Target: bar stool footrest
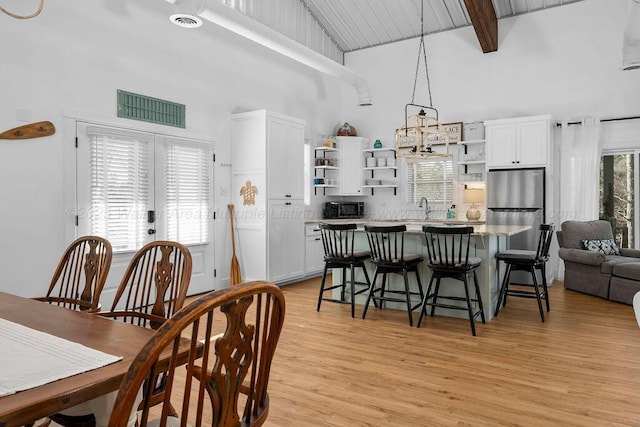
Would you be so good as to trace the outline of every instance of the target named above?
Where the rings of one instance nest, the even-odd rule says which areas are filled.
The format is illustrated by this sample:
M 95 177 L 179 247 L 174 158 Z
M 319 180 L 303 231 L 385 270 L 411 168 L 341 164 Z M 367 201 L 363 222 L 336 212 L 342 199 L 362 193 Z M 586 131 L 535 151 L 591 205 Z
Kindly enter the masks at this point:
M 520 290 L 508 289 L 506 292 L 507 295 L 522 297 L 527 298 L 537 298 L 536 292 Z M 547 298 L 546 297 L 546 292 L 545 292 L 541 290 L 539 294 L 541 299 Z
M 326 301 L 339 303 L 344 304 L 348 304 L 352 303 L 348 300 L 346 300 L 327 298 L 322 298 L 322 301 Z

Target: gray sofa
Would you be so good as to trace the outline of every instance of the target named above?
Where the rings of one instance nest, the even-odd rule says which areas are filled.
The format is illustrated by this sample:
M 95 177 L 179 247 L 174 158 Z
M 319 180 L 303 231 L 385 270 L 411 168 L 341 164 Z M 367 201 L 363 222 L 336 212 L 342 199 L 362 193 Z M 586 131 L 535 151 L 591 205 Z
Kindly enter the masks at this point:
M 565 265 L 565 271 L 564 284 L 565 288 L 577 291 L 630 305 L 636 292 L 640 291 L 640 250 L 625 248 L 620 248 L 620 255 L 608 255 L 583 249 L 582 240 L 605 239 L 614 239 L 610 223 L 603 220 L 593 221 L 567 221 L 561 224 L 561 231 L 556 232 L 560 248 L 558 253 Z

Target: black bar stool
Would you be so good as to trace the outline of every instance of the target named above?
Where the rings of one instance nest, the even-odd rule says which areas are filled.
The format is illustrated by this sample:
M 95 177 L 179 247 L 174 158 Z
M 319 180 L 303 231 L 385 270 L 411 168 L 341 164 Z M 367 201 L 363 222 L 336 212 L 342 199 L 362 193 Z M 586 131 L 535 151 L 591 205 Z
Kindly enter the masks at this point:
M 506 269 L 494 315 L 498 315 L 501 305 L 506 306 L 507 300 L 507 296 L 512 296 L 530 298 L 536 298 L 542 323 L 545 319 L 542 303 L 543 298 L 546 304 L 546 310 L 550 312 L 550 308 L 546 278 L 546 263 L 549 258 L 549 250 L 553 235 L 554 224 L 541 224 L 539 228 L 540 232 L 536 251 L 526 250 L 507 250 L 496 254 L 496 258 L 506 263 Z M 510 272 L 518 270 L 530 271 L 531 272 L 533 284 L 523 284 L 520 286 L 533 287 L 533 290 L 519 289 L 509 289 Z M 542 279 L 542 291 L 536 275 L 536 270 L 540 270 Z
M 425 234 L 429 260 L 429 267 L 432 272 L 427 292 L 423 300 L 418 324 L 420 328 L 427 306 L 431 307 L 430 315 L 433 316 L 436 307 L 467 311 L 471 328 L 472 335 L 476 336 L 475 319 L 480 316 L 483 324 L 485 321 L 482 302 L 476 270 L 481 265 L 481 259 L 477 257 L 469 257 L 471 235 L 474 231 L 473 227 L 444 227 L 422 226 Z M 464 285 L 465 296 L 439 295 L 441 278 L 451 278 L 461 281 Z M 473 275 L 475 297 L 471 299 L 470 294 L 468 276 Z M 459 301 L 465 302 L 464 306 L 438 302 L 438 300 Z M 434 293 L 431 292 L 434 279 L 436 281 Z M 473 309 L 473 303 L 477 303 L 477 311 Z
M 413 311 L 420 307 L 420 302 L 413 304 L 411 298 L 416 295 L 423 299 L 423 290 L 418 269 L 418 265 L 424 260 L 421 255 L 404 255 L 404 233 L 406 229 L 405 224 L 397 226 L 365 226 L 371 254 L 371 261 L 376 266 L 372 285 L 371 285 L 363 313 L 363 319 L 365 318 L 370 301 L 374 300 L 374 305 L 381 308 L 384 301 L 406 303 L 410 326 L 413 326 Z M 404 279 L 404 290 L 387 289 L 387 275 L 390 273 L 402 275 Z M 408 279 L 408 272 L 414 272 L 417 279 L 418 291 L 411 291 Z M 382 274 L 382 284 L 376 288 L 378 274 Z M 403 299 L 399 297 L 392 295 L 402 295 Z
M 355 251 L 354 247 L 356 224 L 330 224 L 322 223 L 318 225 L 321 233 L 325 256 L 324 255 L 325 264 L 317 306 L 319 312 L 322 300 L 343 303 L 350 303 L 345 298 L 345 292 L 347 285 L 346 269 L 350 270 L 350 294 L 351 316 L 355 318 L 355 296 L 368 290 L 371 284 L 364 262 L 370 257 L 370 251 Z M 341 284 L 326 287 L 326 281 L 328 269 L 332 269 L 337 268 L 342 269 L 342 273 Z M 333 290 L 334 289 L 341 288 L 340 299 L 330 298 L 323 296 L 324 292 Z M 362 268 L 366 282 L 355 281 L 355 268 Z M 366 286 L 358 291 L 354 288 L 359 285 Z

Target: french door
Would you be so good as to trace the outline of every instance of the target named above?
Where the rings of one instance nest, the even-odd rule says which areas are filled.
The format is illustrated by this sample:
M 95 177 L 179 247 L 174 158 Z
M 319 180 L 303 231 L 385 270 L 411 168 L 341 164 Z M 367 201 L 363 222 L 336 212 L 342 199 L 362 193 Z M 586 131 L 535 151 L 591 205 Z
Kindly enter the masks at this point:
M 114 252 L 112 266 L 101 299 L 103 307 L 110 308 L 114 294 L 133 254 L 146 243 L 155 240 L 169 240 L 181 242 L 188 247 L 193 259 L 193 272 L 189 288 L 190 295 L 214 290 L 213 199 L 213 148 L 211 143 L 146 132 L 141 132 L 82 122 L 78 122 L 76 128 L 78 142 L 76 154 L 77 235 L 98 235 L 106 238 L 111 242 Z

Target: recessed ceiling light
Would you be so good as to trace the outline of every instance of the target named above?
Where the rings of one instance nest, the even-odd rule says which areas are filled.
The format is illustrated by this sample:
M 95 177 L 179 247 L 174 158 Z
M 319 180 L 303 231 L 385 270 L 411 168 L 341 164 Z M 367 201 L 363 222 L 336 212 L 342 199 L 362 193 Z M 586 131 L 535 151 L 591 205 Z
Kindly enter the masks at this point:
M 169 17 L 170 21 L 179 26 L 186 28 L 196 28 L 202 26 L 202 20 L 198 17 L 193 15 L 187 14 L 174 14 Z

